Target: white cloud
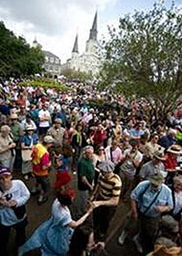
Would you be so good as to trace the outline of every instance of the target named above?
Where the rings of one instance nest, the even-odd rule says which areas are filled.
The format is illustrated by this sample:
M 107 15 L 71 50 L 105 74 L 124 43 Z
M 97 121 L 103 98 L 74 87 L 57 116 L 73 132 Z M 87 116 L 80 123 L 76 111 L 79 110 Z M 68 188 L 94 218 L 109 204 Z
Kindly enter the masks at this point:
M 29 1 L 21 0 L 1 0 L 0 5 L 0 16 L 8 28 L 16 33 L 16 35 L 23 35 L 27 41 L 31 44 L 35 37 L 45 50 L 49 50 L 59 56 L 63 62 L 70 57 L 76 33 L 78 32 L 79 36 L 79 48 L 80 52 L 84 52 L 86 40 L 88 39 L 89 33 L 93 20 L 96 9 L 98 10 L 98 31 L 100 35 L 106 30 L 106 24 L 102 24 L 100 15 L 110 5 L 114 5 L 117 0 L 79 0 L 53 0 L 49 1 L 43 0 L 33 0 Z

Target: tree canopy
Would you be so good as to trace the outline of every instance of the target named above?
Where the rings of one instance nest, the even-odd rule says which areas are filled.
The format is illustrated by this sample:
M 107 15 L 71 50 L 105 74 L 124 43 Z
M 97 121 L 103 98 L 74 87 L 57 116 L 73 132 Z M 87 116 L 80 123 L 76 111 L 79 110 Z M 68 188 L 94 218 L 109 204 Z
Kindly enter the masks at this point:
M 3 22 L 0 22 L 0 76 L 5 77 L 20 77 L 37 73 L 40 73 L 42 70 L 42 66 L 44 62 L 44 55 L 40 47 L 30 47 L 29 45 L 23 37 L 19 37 L 15 36 L 13 32 L 9 31 L 5 26 Z
M 157 119 L 159 116 L 164 120 L 168 112 L 174 109 L 179 102 L 182 92 L 182 11 L 173 4 L 167 9 L 164 4 L 164 0 L 154 4 L 153 8 L 147 12 L 137 11 L 132 15 L 127 15 L 119 20 L 118 28 L 114 27 L 109 27 L 109 39 L 103 42 L 104 62 L 100 75 L 100 87 L 108 88 L 124 95 L 129 98 L 135 95 L 136 98 L 145 98 Z

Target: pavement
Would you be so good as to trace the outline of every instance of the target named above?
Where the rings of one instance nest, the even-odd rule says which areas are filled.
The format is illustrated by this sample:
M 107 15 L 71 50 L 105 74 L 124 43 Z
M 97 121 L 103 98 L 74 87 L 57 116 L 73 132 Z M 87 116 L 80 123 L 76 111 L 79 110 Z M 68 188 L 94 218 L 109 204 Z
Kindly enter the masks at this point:
M 122 230 L 122 228 L 126 220 L 126 216 L 129 210 L 129 205 L 120 202 L 115 215 L 112 220 L 109 227 L 105 251 L 99 255 L 102 256 L 141 256 L 137 251 L 135 246 L 132 240 L 132 236 L 136 233 L 136 224 L 134 223 L 132 224 L 129 236 L 123 246 L 118 245 L 118 238 Z M 50 193 L 49 200 L 45 204 L 41 205 L 37 205 L 36 196 L 31 196 L 31 197 L 27 205 L 28 220 L 27 231 L 27 238 L 30 237 L 34 230 L 42 223 L 50 217 L 51 213 L 51 206 L 53 201 L 55 197 L 52 189 Z M 1 256 L 16 256 L 13 252 L 14 244 L 14 232 L 12 232 L 10 237 L 9 246 L 9 255 L 0 255 Z M 24 182 L 30 189 L 33 185 L 33 179 Z M 54 182 L 55 176 L 54 170 L 50 174 L 51 184 L 55 183 Z M 16 172 L 13 176 L 16 178 L 22 178 L 21 174 Z M 36 256 L 40 254 L 36 253 L 26 254 L 29 255 Z M 73 204 L 72 210 L 76 209 L 76 205 Z M 76 179 L 74 179 L 73 186 L 77 185 L 76 184 Z

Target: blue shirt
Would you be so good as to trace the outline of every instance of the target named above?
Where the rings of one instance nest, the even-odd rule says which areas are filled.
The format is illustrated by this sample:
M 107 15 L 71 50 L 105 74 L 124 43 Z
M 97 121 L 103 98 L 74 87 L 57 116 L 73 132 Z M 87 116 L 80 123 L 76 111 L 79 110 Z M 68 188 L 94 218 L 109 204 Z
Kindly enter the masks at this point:
M 144 131 L 140 130 L 138 130 L 133 128 L 128 131 L 130 135 L 130 136 L 135 138 L 135 137 L 139 138 L 137 137 L 142 137 L 140 136 L 144 134 Z
M 31 135 L 25 135 L 21 137 L 21 142 L 25 144 L 25 146 L 30 146 L 33 142 L 33 146 L 34 145 L 38 144 L 39 139 L 37 134 L 35 133 Z
M 142 213 L 146 212 L 145 211 L 154 199 L 159 190 L 161 190 L 157 198 L 145 215 L 151 217 L 157 217 L 160 215 L 159 214 L 155 209 L 156 206 L 171 206 L 172 209 L 173 207 L 173 202 L 171 189 L 164 184 L 163 184 L 159 187 L 157 191 L 154 191 L 152 188 L 150 181 L 142 181 L 144 182 L 140 182 L 136 188 L 132 191 L 131 195 L 131 199 L 137 202 L 138 204 L 139 211 Z M 147 187 L 148 187 L 144 194 L 141 196 L 144 191 L 146 188 Z
M 68 157 L 61 156 L 60 159 L 62 161 L 62 165 L 58 168 L 58 171 L 68 171 L 69 167 L 70 161 Z
M 176 142 L 174 138 L 167 135 L 165 136 L 164 136 L 159 140 L 158 144 L 165 148 L 165 151 Z

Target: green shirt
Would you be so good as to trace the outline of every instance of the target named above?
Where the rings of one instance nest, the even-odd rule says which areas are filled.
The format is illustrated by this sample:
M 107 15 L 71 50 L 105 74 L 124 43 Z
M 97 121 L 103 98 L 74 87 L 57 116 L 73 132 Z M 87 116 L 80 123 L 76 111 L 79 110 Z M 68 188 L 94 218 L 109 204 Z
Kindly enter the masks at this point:
M 11 132 L 13 136 L 15 142 L 18 142 L 20 137 L 21 128 L 19 123 L 15 123 L 17 124 L 12 124 L 11 127 Z
M 90 184 L 92 184 L 93 181 L 95 176 L 95 172 L 93 163 L 92 159 L 90 159 L 82 158 L 78 163 L 78 189 L 81 190 L 87 190 L 90 188 L 87 185 L 82 182 L 82 177 L 85 176 Z

